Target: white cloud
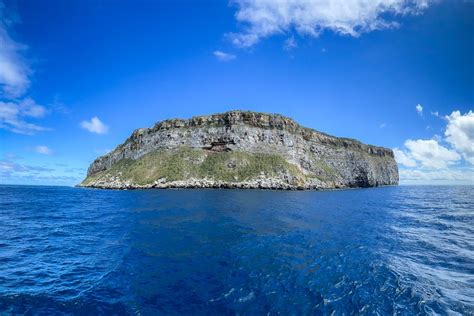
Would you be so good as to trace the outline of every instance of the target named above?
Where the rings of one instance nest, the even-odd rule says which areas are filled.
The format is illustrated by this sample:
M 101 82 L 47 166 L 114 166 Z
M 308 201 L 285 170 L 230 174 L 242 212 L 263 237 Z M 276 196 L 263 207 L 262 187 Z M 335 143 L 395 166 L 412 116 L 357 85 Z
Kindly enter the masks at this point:
M 213 53 L 214 55 L 219 61 L 226 62 L 233 60 L 237 57 L 236 56 L 232 54 L 226 53 L 222 51 L 214 51 Z
M 264 38 L 278 34 L 284 34 L 294 30 L 301 35 L 306 35 L 317 38 L 324 30 L 330 30 L 338 34 L 356 37 L 370 31 L 397 27 L 398 23 L 392 19 L 396 16 L 420 13 L 429 6 L 431 0 L 317 0 L 312 1 L 304 0 L 234 0 L 238 7 L 235 17 L 237 21 L 243 24 L 245 28 L 243 32 L 228 34 L 234 44 L 240 47 L 251 47 Z
M 402 151 L 397 148 L 394 148 L 393 150 L 395 157 L 395 159 L 397 163 L 407 167 L 415 167 L 417 164 L 415 160 L 408 154 Z
M 461 153 L 465 160 L 471 164 L 474 164 L 474 112 L 470 111 L 465 114 L 461 114 L 460 111 L 454 111 L 449 115 L 445 117 L 448 122 L 447 127 L 445 133 L 447 143 L 448 142 L 460 153 Z
M 40 154 L 48 155 L 52 154 L 52 150 L 46 146 L 42 145 L 39 145 L 35 147 L 35 152 L 39 153 Z
M 421 104 L 417 104 L 416 106 L 416 110 L 417 112 L 420 116 L 423 115 L 423 106 Z
M 388 125 L 385 123 L 381 123 L 379 126 L 379 128 L 384 128 Z
M 396 161 L 402 167 L 400 170 L 400 179 L 401 183 L 413 183 L 424 184 L 428 183 L 449 184 L 474 184 L 474 168 L 462 163 L 464 161 L 470 164 L 474 164 L 474 113 L 472 110 L 464 114 L 459 111 L 454 111 L 449 115 L 443 117 L 437 112 L 431 112 L 432 115 L 445 119 L 447 123 L 444 137 L 435 134 L 431 140 L 408 140 L 404 142 L 405 148 L 403 149 L 393 148 Z
M 0 128 L 8 130 L 17 133 L 31 135 L 41 131 L 49 130 L 49 129 L 27 121 L 32 118 L 40 118 L 44 116 L 46 112 L 45 107 L 39 105 L 32 99 L 28 97 L 22 97 L 27 91 L 30 85 L 30 77 L 32 73 L 29 64 L 23 56 L 27 46 L 16 41 L 10 36 L 9 31 L 11 27 L 18 20 L 7 15 L 6 9 L 2 0 L 0 0 L 0 100 Z
M 445 169 L 461 160 L 461 156 L 454 150 L 449 149 L 439 144 L 438 140 L 434 139 L 428 140 L 412 140 L 408 139 L 404 144 L 407 150 L 401 150 L 398 148 L 394 148 L 393 150 L 397 163 L 406 167 L 417 167 L 419 165 L 424 168 L 433 169 Z
M 405 142 L 405 146 L 409 149 L 409 156 L 419 162 L 420 162 L 423 167 L 435 169 L 441 169 L 446 168 L 451 165 L 459 161 L 461 157 L 456 151 L 446 148 L 442 146 L 434 139 L 430 140 L 410 140 L 410 139 Z
M 46 108 L 38 104 L 30 98 L 22 99 L 24 100 L 7 102 L 0 101 L 0 128 L 6 129 L 16 133 L 31 135 L 41 131 L 49 130 L 49 129 L 26 121 L 27 118 L 42 118 L 46 113 Z
M 22 52 L 28 48 L 24 45 L 19 43 L 12 39 L 7 30 L 10 25 L 13 24 L 12 20 L 6 17 L 5 9 L 3 4 L 0 0 L 0 96 L 12 98 L 20 96 L 26 92 L 30 84 L 30 78 L 31 70 L 28 64 L 22 56 Z
M 439 170 L 417 170 L 403 169 L 399 171 L 400 179 L 401 184 L 474 184 L 474 169 L 464 168 L 463 169 L 449 170 L 451 169 Z
M 81 127 L 87 130 L 92 133 L 103 134 L 107 133 L 108 132 L 108 128 L 103 122 L 102 123 L 98 117 L 93 117 L 90 121 L 86 121 L 86 120 L 81 122 Z

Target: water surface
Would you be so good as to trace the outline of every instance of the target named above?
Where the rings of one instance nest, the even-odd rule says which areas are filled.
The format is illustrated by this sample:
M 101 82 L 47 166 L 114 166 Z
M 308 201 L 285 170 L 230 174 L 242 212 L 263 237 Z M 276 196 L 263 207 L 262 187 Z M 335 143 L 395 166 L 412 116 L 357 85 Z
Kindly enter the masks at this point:
M 251 190 L 162 190 L 112 191 L 54 187 L 0 186 L 0 313 L 55 314 L 244 314 L 391 314 L 474 314 L 474 186 L 406 186 L 324 192 L 290 192 Z

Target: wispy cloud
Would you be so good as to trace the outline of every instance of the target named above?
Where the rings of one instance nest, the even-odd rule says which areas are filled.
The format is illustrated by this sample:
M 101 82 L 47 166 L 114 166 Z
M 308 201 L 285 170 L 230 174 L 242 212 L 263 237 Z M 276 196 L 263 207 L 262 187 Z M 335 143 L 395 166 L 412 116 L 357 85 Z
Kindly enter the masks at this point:
M 15 174 L 20 173 L 27 173 L 34 172 L 32 173 L 45 172 L 49 172 L 54 171 L 54 169 L 38 166 L 33 166 L 24 164 L 20 164 L 9 159 L 1 159 L 0 162 L 0 176 L 3 177 L 9 177 Z
M 291 37 L 285 40 L 284 47 L 284 49 L 288 51 L 293 50 L 293 49 L 298 47 L 298 45 L 294 37 L 294 36 Z
M 16 162 L 20 158 L 14 155 L 6 155 L 2 158 L 0 158 L 0 183 L 7 184 L 38 184 L 73 185 L 79 183 L 85 173 L 85 168 L 69 168 L 63 171 L 43 166 L 32 165 Z
M 106 134 L 108 131 L 108 126 L 105 125 L 99 118 L 95 116 L 90 120 L 89 121 L 85 120 L 80 123 L 80 126 L 84 129 L 92 133 L 102 134 Z
M 238 22 L 245 26 L 241 32 L 227 34 L 235 45 L 241 47 L 250 47 L 258 43 L 261 39 L 280 34 L 286 34 L 293 31 L 301 35 L 317 37 L 324 31 L 329 30 L 342 35 L 357 37 L 364 33 L 376 30 L 394 28 L 399 26 L 395 18 L 402 15 L 419 14 L 431 4 L 432 0 L 373 0 L 369 1 L 363 0 L 327 0 L 311 1 L 303 0 L 285 1 L 263 0 L 234 0 L 238 8 L 235 17 Z
M 3 176 L 0 170 L 0 183 L 7 184 L 29 184 L 42 185 L 62 185 L 71 186 L 76 184 L 80 182 L 83 178 L 83 176 L 77 175 L 78 176 L 62 175 L 57 175 L 45 173 L 34 173 L 32 174 L 14 173 Z
M 436 117 L 440 117 L 439 112 L 437 111 L 432 111 L 430 112 L 431 114 L 432 115 Z
M 68 168 L 64 170 L 68 173 L 78 173 L 82 175 L 84 175 L 87 171 L 87 169 L 85 168 Z
M 35 119 L 44 117 L 46 113 L 45 107 L 38 105 L 32 98 L 26 98 L 22 100 L 6 102 L 0 101 L 0 128 L 2 128 L 16 133 L 30 135 L 34 134 L 41 131 L 45 131 L 50 129 L 25 121 L 28 119 Z
M 409 184 L 472 184 L 474 180 L 474 169 L 470 168 L 457 168 L 456 169 L 430 170 L 404 169 L 400 170 L 400 178 L 402 183 Z
M 214 51 L 213 54 L 219 61 L 224 62 L 228 62 L 233 60 L 236 59 L 236 55 L 217 50 L 218 51 Z
M 0 0 L 0 100 L 0 128 L 8 130 L 16 133 L 32 135 L 40 131 L 44 131 L 49 129 L 28 121 L 27 119 L 44 117 L 46 111 L 45 107 L 38 105 L 31 97 L 25 97 L 31 82 L 31 76 L 33 72 L 24 55 L 28 47 L 12 38 L 9 33 L 17 20 L 7 14 L 7 10 L 2 0 Z
M 35 152 L 41 154 L 45 155 L 49 155 L 52 154 L 52 150 L 48 147 L 43 145 L 39 145 L 35 147 Z
M 0 2 L 0 84 L 1 92 L 0 96 L 7 98 L 13 98 L 18 97 L 24 94 L 30 85 L 30 76 L 32 72 L 28 64 L 23 56 L 23 52 L 27 49 L 27 46 L 16 41 L 8 34 L 8 29 L 14 24 L 15 20 L 7 17 L 5 6 L 1 0 Z

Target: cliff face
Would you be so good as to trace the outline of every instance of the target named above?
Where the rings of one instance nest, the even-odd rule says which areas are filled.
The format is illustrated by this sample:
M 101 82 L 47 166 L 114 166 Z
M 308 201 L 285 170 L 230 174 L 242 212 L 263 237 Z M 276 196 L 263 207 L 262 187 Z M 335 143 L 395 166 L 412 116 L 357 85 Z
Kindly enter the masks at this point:
M 163 121 L 150 128 L 138 129 L 122 144 L 111 152 L 95 160 L 88 169 L 87 178 L 79 185 L 92 187 L 107 188 L 227 187 L 244 188 L 300 189 L 322 189 L 352 187 L 363 187 L 398 184 L 398 170 L 392 150 L 363 144 L 356 140 L 331 136 L 299 125 L 291 119 L 275 114 L 268 114 L 238 111 L 231 111 L 226 113 L 194 117 L 187 120 L 175 119 Z

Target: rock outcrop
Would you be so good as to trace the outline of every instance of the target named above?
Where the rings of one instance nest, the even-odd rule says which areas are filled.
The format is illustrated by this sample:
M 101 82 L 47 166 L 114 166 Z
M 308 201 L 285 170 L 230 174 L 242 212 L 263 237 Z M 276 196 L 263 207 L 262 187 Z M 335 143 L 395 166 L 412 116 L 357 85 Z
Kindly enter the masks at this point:
M 231 111 L 226 113 L 195 117 L 186 120 L 180 119 L 165 120 L 149 128 L 138 129 L 122 144 L 109 153 L 95 160 L 88 169 L 87 178 L 79 185 L 88 187 L 122 189 L 141 188 L 245 188 L 284 189 L 327 189 L 353 187 L 367 187 L 398 184 L 398 170 L 392 150 L 386 148 L 367 145 L 352 139 L 335 137 L 301 126 L 291 119 L 280 115 L 240 111 Z

